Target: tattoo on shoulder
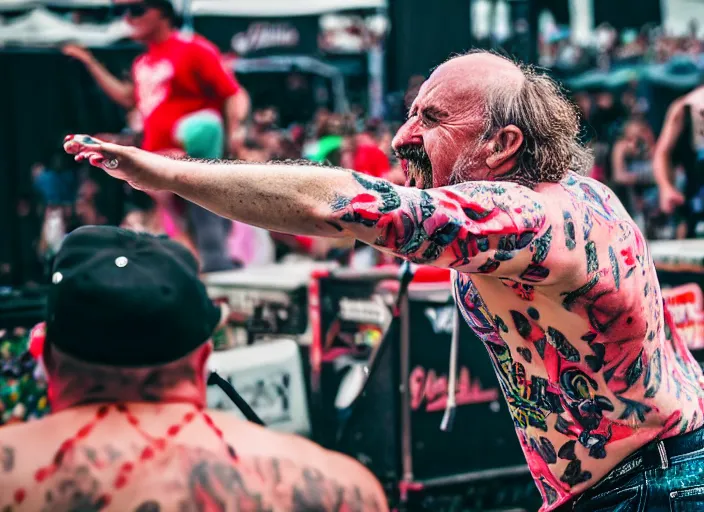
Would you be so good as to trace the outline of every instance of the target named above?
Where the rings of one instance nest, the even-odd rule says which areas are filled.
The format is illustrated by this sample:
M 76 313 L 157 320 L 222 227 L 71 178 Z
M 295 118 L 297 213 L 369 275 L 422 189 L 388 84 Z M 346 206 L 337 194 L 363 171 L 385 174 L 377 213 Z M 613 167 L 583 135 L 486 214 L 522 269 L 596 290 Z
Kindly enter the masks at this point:
M 397 187 L 388 182 L 353 173 L 353 178 L 363 189 L 353 195 L 338 195 L 329 203 L 333 215 L 329 223 L 339 230 L 345 225 L 355 225 L 376 230 L 359 232 L 365 241 L 392 251 L 398 255 L 417 263 L 436 263 L 455 268 L 482 273 L 491 273 L 514 258 L 518 250 L 526 249 L 546 223 L 546 214 L 542 205 L 527 189 L 505 184 L 461 184 L 451 187 L 433 189 L 429 191 Z M 539 267 L 524 279 L 542 281 L 548 273 Z M 546 259 L 550 241 L 549 234 L 543 241 L 544 254 L 536 257 Z M 490 246 L 497 248 L 489 254 Z M 488 253 L 475 259 L 481 253 Z

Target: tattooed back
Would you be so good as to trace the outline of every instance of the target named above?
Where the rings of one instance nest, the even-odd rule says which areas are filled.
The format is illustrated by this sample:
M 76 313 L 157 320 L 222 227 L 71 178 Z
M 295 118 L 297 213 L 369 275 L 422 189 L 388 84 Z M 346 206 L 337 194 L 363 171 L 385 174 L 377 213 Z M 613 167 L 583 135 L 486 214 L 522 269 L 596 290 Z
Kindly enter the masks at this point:
M 656 437 L 664 438 L 693 430 L 702 425 L 704 408 L 699 369 L 685 363 L 674 350 L 663 311 L 661 293 L 654 266 L 642 234 L 609 189 L 595 181 L 572 174 L 561 183 L 539 185 L 532 194 L 531 204 L 541 204 L 530 210 L 514 208 L 513 231 L 486 245 L 486 258 L 475 263 L 478 269 L 456 274 L 455 293 L 466 320 L 485 342 L 510 410 L 522 446 L 548 511 L 595 483 L 626 456 Z M 537 217 L 538 208 L 543 220 L 524 244 L 520 228 L 536 225 L 515 213 Z M 520 205 L 509 187 L 503 196 L 492 196 L 492 204 Z
M 129 404 L 125 406 L 87 406 L 68 410 L 41 420 L 0 430 L 0 510 L 33 511 L 107 510 L 144 512 L 191 511 L 324 511 L 330 510 L 385 511 L 387 507 L 381 486 L 368 471 L 354 460 L 329 452 L 301 438 L 278 434 L 217 412 L 202 413 L 189 405 L 165 405 Z

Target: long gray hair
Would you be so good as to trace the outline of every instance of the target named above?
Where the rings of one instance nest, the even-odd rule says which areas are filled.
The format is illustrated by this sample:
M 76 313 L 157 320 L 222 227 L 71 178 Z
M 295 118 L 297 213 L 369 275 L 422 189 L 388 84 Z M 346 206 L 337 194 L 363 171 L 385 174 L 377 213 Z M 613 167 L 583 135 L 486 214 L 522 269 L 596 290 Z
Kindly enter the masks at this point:
M 516 167 L 507 175 L 495 177 L 501 180 L 517 182 L 529 186 L 542 182 L 560 182 L 569 170 L 583 175 L 590 170 L 593 163 L 592 152 L 579 142 L 580 120 L 577 107 L 565 97 L 559 86 L 549 77 L 543 73 L 537 72 L 533 67 L 517 64 L 524 75 L 524 80 L 521 86 L 494 87 L 487 91 L 485 140 L 490 138 L 503 127 L 514 125 L 522 131 L 524 140 L 518 154 Z

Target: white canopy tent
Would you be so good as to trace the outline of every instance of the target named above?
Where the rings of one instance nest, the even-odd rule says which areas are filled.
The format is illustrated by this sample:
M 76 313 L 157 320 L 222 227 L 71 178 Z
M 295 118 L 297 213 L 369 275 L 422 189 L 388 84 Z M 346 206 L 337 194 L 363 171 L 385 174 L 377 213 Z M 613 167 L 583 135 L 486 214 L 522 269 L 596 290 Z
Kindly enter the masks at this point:
M 0 0 L 0 11 L 10 11 L 29 10 L 42 7 L 47 8 L 74 9 L 108 8 L 120 2 L 120 0 Z M 173 3 L 179 9 L 183 3 L 183 0 L 174 0 Z
M 378 9 L 386 7 L 387 0 L 273 0 L 243 1 L 237 2 L 229 0 L 183 0 L 190 5 L 190 12 L 194 15 L 219 15 L 248 17 L 283 16 L 295 16 L 324 14 L 329 12 L 364 9 Z
M 110 0 L 0 0 L 0 17 L 3 11 L 28 11 L 12 20 L 0 22 L 0 46 L 48 46 L 71 42 L 91 47 L 107 46 L 127 37 L 129 30 L 123 19 L 104 24 L 75 23 L 68 17 L 52 11 L 51 8 L 68 9 L 83 9 L 110 8 L 120 1 Z M 230 16 L 237 17 L 296 16 L 321 14 L 348 10 L 384 8 L 387 0 L 261 0 L 256 2 L 224 0 L 172 0 L 176 8 L 188 16 Z
M 77 24 L 58 14 L 49 11 L 44 8 L 37 8 L 9 22 L 0 25 L 0 46 L 14 45 L 19 46 L 49 46 L 73 42 L 90 47 L 98 47 L 107 46 L 127 37 L 129 33 L 129 27 L 122 19 L 106 24 L 93 24 L 85 23 Z
M 329 12 L 350 10 L 384 8 L 388 0 L 267 0 L 249 1 L 227 0 L 172 0 L 173 5 L 179 10 L 186 10 L 196 15 L 217 15 L 250 17 L 265 16 L 293 16 L 323 14 Z M 10 11 L 25 10 L 41 7 L 70 8 L 108 8 L 123 0 L 0 0 L 0 10 Z

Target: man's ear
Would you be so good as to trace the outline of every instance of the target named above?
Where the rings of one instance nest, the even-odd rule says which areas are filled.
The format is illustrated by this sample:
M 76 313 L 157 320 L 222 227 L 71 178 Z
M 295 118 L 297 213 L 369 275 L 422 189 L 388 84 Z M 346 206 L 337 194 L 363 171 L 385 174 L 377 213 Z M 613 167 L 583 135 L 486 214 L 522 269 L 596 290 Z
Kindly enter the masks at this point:
M 510 162 L 515 157 L 523 143 L 524 138 L 521 130 L 514 125 L 508 125 L 497 132 L 492 138 L 490 142 L 491 146 L 491 152 L 486 161 L 486 166 L 493 170 L 497 169 Z

